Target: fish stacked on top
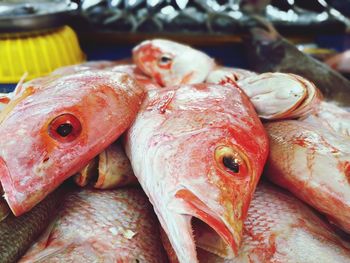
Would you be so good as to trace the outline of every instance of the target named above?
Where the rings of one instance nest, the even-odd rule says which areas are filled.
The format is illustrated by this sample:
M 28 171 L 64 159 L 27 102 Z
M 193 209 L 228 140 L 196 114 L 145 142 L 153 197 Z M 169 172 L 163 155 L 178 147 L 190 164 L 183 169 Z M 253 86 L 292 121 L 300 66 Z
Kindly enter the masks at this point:
M 20 85 L 0 116 L 0 132 L 6 135 L 1 139 L 0 164 L 0 179 L 6 199 L 12 211 L 17 215 L 27 212 L 67 178 L 75 174 L 75 181 L 82 187 L 92 181 L 95 188 L 113 188 L 135 182 L 135 176 L 152 204 L 162 229 L 162 240 L 171 262 L 318 262 L 348 262 L 350 258 L 349 245 L 333 233 L 331 228 L 311 210 L 291 195 L 265 182 L 258 185 L 266 161 L 266 177 L 282 187 L 286 188 L 324 214 L 334 223 L 349 233 L 350 189 L 348 184 L 349 168 L 349 125 L 343 125 L 349 118 L 349 113 L 327 102 L 322 102 L 320 92 L 311 82 L 298 75 L 282 73 L 257 74 L 246 70 L 220 67 L 207 55 L 188 46 L 165 40 L 144 41 L 133 50 L 133 60 L 135 64 L 102 62 L 90 63 L 58 70 L 49 76 Z M 99 192 L 88 190 L 69 193 L 68 202 L 58 215 L 56 225 L 47 231 L 23 259 L 28 261 L 72 262 L 79 259 L 124 262 L 167 262 L 162 252 L 157 252 L 160 236 L 148 208 L 140 207 L 139 191 L 130 189 Z M 14 219 L 10 217 L 1 222 L 0 230 L 11 224 Z M 11 252 L 9 261 L 19 257 L 24 249 Z M 122 143 L 111 144 L 125 131 Z M 137 255 L 124 247 L 133 247 L 139 251 Z M 259 118 L 275 121 L 262 124 Z M 27 239 L 37 237 L 36 233 L 28 235 Z M 123 147 L 130 161 L 124 156 Z M 23 216 L 32 216 L 30 211 Z

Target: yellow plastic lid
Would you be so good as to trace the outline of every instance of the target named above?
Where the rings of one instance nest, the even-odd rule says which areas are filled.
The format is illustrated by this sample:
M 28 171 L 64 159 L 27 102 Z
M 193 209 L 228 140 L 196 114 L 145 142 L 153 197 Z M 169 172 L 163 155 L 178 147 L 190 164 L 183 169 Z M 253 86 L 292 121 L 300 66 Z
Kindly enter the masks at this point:
M 59 67 L 80 63 L 85 60 L 85 55 L 81 50 L 79 44 L 78 39 L 74 31 L 69 26 L 64 26 L 64 27 L 54 30 L 43 32 L 31 33 L 26 35 L 22 34 L 0 34 L 0 83 L 16 83 L 20 80 L 24 73 L 28 73 L 27 80 L 46 75 Z

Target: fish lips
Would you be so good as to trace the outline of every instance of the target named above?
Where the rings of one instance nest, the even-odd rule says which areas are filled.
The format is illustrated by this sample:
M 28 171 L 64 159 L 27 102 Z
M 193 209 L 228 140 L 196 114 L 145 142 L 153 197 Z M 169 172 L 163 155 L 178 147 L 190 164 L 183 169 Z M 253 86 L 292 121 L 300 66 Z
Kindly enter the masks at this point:
M 186 189 L 180 189 L 175 195 L 176 198 L 181 199 L 187 204 L 186 213 L 198 219 L 214 230 L 217 234 L 224 242 L 228 247 L 225 251 L 220 251 L 213 247 L 212 248 L 208 246 L 203 242 L 196 242 L 197 246 L 201 247 L 201 248 L 218 255 L 227 258 L 231 258 L 238 253 L 238 249 L 241 242 L 241 232 L 236 231 L 232 231 L 232 227 L 226 222 L 223 217 L 218 215 L 214 212 L 202 201 L 190 191 Z M 192 226 L 194 229 L 194 231 L 199 228 L 197 223 L 192 222 Z M 237 222 L 238 226 L 242 222 Z

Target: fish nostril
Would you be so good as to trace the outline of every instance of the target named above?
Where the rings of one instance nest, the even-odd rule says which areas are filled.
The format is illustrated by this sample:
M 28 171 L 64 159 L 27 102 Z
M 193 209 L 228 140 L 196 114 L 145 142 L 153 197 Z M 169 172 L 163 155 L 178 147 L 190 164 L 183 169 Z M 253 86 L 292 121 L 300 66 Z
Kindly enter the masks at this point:
M 44 164 L 45 162 L 49 161 L 50 158 L 48 157 L 46 157 L 43 161 Z

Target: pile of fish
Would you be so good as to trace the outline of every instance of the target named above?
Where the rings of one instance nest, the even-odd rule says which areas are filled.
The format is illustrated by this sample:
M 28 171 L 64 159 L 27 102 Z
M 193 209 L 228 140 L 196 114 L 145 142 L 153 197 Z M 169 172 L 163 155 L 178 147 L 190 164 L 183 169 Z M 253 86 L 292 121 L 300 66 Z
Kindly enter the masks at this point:
M 20 82 L 13 93 L 3 95 L 0 99 L 3 108 L 0 114 L 0 178 L 4 199 L 0 205 L 0 262 L 203 262 L 350 262 L 350 243 L 345 240 L 350 229 L 350 111 L 338 105 L 349 105 L 350 83 L 339 74 L 299 52 L 282 38 L 264 29 L 253 30 L 249 41 L 256 59 L 261 60 L 276 48 L 284 50 L 278 59 L 259 63 L 279 71 L 261 73 L 218 65 L 213 58 L 200 51 L 179 43 L 159 39 L 144 41 L 133 49 L 132 60 L 91 62 L 59 69 L 48 76 L 27 82 Z M 303 68 L 312 67 L 311 72 L 283 72 L 290 53 L 303 58 Z M 318 71 L 326 74 L 321 77 L 313 74 Z

